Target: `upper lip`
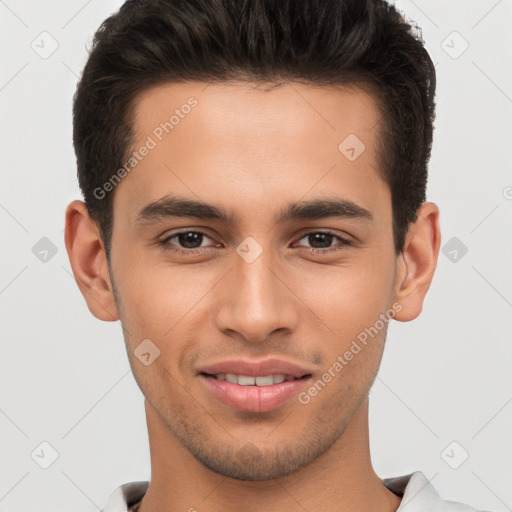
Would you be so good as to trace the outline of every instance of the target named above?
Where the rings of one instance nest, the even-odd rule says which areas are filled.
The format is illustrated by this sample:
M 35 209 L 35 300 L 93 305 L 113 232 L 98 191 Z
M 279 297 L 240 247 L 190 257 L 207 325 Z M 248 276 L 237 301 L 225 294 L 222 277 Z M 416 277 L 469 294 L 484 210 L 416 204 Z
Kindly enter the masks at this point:
M 308 369 L 291 362 L 273 358 L 258 361 L 243 359 L 230 360 L 222 361 L 203 366 L 199 369 L 198 373 L 204 373 L 212 375 L 219 374 L 231 374 L 249 376 L 255 377 L 259 376 L 278 375 L 292 376 L 296 378 L 300 378 L 313 372 Z

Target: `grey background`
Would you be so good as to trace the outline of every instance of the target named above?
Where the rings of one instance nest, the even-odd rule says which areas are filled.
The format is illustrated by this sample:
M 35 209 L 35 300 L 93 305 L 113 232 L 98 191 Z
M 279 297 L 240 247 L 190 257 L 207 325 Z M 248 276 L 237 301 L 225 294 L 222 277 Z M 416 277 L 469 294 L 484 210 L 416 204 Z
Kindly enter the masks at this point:
M 121 5 L 121 1 L 78 0 L 49 2 L 0 0 L 1 101 L 1 160 L 0 217 L 2 248 L 0 255 L 1 360 L 0 379 L 0 511 L 98 511 L 118 484 L 150 477 L 149 454 L 142 395 L 131 374 L 119 323 L 101 323 L 90 314 L 71 274 L 63 239 L 64 211 L 68 202 L 79 197 L 71 130 L 71 101 L 94 31 L 107 16 Z M 437 121 L 430 173 L 428 199 L 437 203 L 441 210 L 443 252 L 421 317 L 410 323 L 392 322 L 381 370 L 371 393 L 370 429 L 373 465 L 381 478 L 422 470 L 444 498 L 466 502 L 478 508 L 503 511 L 512 509 L 512 342 L 512 177 L 510 156 L 512 100 L 512 0 L 451 1 L 403 0 L 396 5 L 420 25 L 438 72 Z M 59 455 L 47 469 L 40 467 L 52 462 L 52 449 Z

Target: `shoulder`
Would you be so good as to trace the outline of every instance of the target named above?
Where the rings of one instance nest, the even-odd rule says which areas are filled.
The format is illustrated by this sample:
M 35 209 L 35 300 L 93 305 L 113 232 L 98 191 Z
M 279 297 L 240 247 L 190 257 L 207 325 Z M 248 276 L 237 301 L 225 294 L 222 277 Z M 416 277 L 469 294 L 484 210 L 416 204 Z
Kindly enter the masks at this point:
M 417 471 L 407 475 L 390 478 L 386 478 L 382 480 L 385 486 L 390 490 L 402 498 L 400 505 L 396 512 L 461 512 L 490 512 L 492 511 L 479 510 L 467 504 L 458 502 L 445 500 L 441 498 L 431 483 L 421 471 Z
M 123 484 L 115 489 L 109 498 L 107 503 L 101 510 L 101 512 L 128 512 L 128 509 L 135 503 L 141 500 L 147 490 L 149 485 L 149 481 L 138 481 L 136 482 L 131 482 Z

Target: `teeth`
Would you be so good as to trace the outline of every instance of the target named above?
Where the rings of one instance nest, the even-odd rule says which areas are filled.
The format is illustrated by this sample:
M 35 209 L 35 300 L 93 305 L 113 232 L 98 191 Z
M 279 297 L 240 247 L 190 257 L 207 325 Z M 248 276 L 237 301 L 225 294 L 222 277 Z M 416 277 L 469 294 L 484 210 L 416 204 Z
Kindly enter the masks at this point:
M 287 377 L 284 375 L 279 375 L 257 376 L 257 377 L 241 375 L 229 374 L 218 374 L 214 376 L 219 380 L 225 380 L 231 383 L 246 386 L 250 385 L 265 386 L 282 383 L 286 380 L 294 380 L 294 377 Z
M 255 385 L 256 383 L 256 379 L 255 377 L 247 376 L 240 375 L 239 377 L 238 375 L 238 384 L 241 385 Z

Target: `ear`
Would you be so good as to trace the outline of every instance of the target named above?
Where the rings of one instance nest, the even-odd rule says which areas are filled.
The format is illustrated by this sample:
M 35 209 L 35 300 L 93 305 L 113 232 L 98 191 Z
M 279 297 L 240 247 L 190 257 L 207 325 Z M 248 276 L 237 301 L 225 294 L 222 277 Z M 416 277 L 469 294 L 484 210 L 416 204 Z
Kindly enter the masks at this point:
M 395 320 L 406 321 L 412 320 L 421 314 L 424 298 L 429 288 L 436 268 L 441 238 L 439 223 L 439 209 L 434 203 L 424 203 L 418 211 L 417 220 L 409 226 L 403 251 L 397 258 L 397 263 L 394 296 L 394 302 L 401 304 L 402 308 L 395 316 Z
M 76 200 L 69 204 L 66 210 L 65 227 L 65 245 L 76 282 L 85 299 L 89 309 L 94 316 L 101 320 L 112 321 L 118 320 L 119 316 L 111 282 L 104 245 L 99 233 L 98 226 L 90 217 L 84 202 Z

